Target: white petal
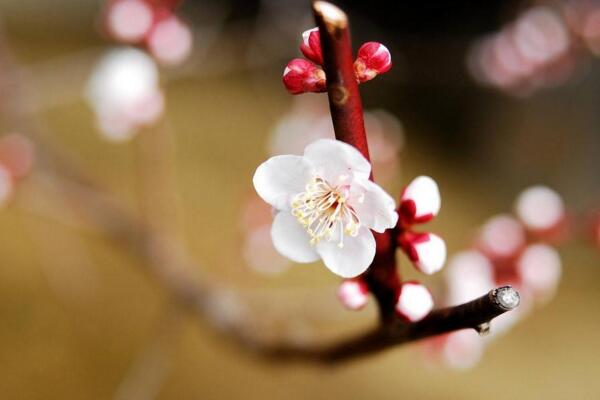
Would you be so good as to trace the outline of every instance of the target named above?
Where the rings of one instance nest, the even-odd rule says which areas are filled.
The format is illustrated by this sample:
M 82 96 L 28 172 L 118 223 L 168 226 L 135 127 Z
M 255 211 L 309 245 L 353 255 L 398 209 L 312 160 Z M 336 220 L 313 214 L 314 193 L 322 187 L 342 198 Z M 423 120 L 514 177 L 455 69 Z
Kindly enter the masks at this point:
M 293 196 L 303 191 L 307 182 L 310 180 L 312 168 L 310 164 L 303 157 L 294 155 L 282 155 L 270 158 L 259 166 L 254 174 L 253 181 L 255 189 L 261 198 L 274 207 L 279 210 L 289 210 L 291 206 L 291 201 Z
M 434 303 L 431 294 L 426 287 L 420 284 L 411 282 L 402 285 L 400 294 L 396 306 L 396 311 L 402 316 L 413 322 L 423 319 L 433 308 Z
M 388 194 L 378 185 L 370 181 L 355 181 L 353 187 L 359 189 L 353 193 L 353 197 L 350 201 L 350 205 L 354 208 L 362 224 L 377 232 L 382 232 L 388 229 L 395 227 L 398 219 L 398 215 L 395 209 L 396 208 L 394 199 Z
M 304 152 L 304 157 L 313 164 L 319 174 L 332 185 L 336 185 L 350 178 L 356 178 L 366 180 L 369 178 L 371 171 L 371 165 L 361 153 L 354 147 L 340 141 L 329 139 L 320 139 L 307 146 Z
M 402 201 L 412 200 L 416 207 L 414 218 L 417 219 L 427 218 L 436 216 L 439 212 L 441 205 L 441 199 L 437 183 L 431 178 L 427 176 L 419 176 L 412 181 L 405 190 L 402 197 Z
M 441 270 L 444 265 L 446 258 L 446 248 L 444 240 L 438 236 L 430 233 L 429 235 L 429 240 L 413 244 L 419 259 L 414 263 L 420 271 L 426 274 L 430 275 Z
M 327 268 L 336 274 L 345 278 L 351 278 L 359 275 L 365 271 L 373 261 L 375 254 L 375 240 L 371 231 L 365 227 L 361 227 L 356 237 L 345 235 L 344 240 L 343 247 L 339 247 L 337 240 L 329 241 L 324 240 L 317 244 L 316 249 Z
M 271 235 L 274 246 L 278 252 L 295 262 L 304 263 L 314 262 L 320 258 L 315 249 L 310 243 L 310 238 L 304 227 L 288 212 L 284 211 L 279 213 L 275 216 L 271 230 Z

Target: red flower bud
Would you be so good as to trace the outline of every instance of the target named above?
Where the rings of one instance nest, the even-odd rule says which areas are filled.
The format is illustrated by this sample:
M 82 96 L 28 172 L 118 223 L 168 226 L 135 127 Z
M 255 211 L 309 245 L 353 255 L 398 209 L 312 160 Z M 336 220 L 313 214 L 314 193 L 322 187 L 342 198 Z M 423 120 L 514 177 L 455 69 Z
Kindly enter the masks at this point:
M 415 233 L 408 231 L 398 237 L 398 244 L 420 272 L 429 275 L 433 274 L 441 270 L 444 265 L 446 258 L 446 249 L 445 242 L 439 236 L 432 233 Z
M 321 46 L 320 41 L 320 34 L 318 28 L 313 28 L 302 33 L 303 41 L 301 45 L 300 44 L 300 49 L 304 56 L 310 60 L 320 65 L 323 65 L 323 59 Z
M 302 59 L 294 59 L 288 63 L 283 74 L 283 82 L 287 90 L 292 94 L 299 94 L 307 92 L 324 92 L 326 89 L 325 73 L 321 68 L 306 60 Z
M 360 47 L 354 66 L 355 74 L 358 82 L 363 83 L 372 79 L 376 76 L 386 72 L 390 69 L 392 65 L 390 52 L 383 44 L 376 42 L 367 42 Z

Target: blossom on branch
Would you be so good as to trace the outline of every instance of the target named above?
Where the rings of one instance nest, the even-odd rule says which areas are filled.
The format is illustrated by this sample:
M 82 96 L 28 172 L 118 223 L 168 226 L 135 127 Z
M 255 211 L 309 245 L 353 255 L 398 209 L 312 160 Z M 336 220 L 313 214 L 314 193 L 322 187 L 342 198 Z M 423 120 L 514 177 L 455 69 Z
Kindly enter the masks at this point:
M 354 277 L 364 272 L 372 262 L 375 254 L 375 240 L 371 231 L 382 232 L 395 226 L 398 219 L 394 201 L 381 187 L 369 180 L 371 165 L 357 149 L 340 141 L 321 139 L 307 146 L 302 156 L 292 155 L 275 156 L 260 165 L 253 178 L 254 187 L 259 195 L 278 211 L 274 218 L 271 234 L 275 248 L 282 254 L 296 262 L 307 263 L 321 259 L 332 272 L 343 277 Z

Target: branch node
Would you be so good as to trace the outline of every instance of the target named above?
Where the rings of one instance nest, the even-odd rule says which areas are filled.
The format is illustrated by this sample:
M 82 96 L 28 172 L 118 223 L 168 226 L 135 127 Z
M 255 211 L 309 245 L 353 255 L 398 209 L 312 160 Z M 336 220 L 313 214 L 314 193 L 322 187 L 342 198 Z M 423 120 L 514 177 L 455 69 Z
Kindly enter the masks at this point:
M 475 329 L 480 336 L 486 336 L 490 333 L 491 329 L 491 321 L 487 321 L 477 326 Z

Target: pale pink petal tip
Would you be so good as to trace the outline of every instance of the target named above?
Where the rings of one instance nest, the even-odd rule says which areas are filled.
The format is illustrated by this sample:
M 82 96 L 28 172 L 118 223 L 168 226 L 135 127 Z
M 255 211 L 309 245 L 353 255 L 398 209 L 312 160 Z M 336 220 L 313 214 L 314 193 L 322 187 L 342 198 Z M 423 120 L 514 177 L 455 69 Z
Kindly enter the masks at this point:
M 423 319 L 433 308 L 434 303 L 431 294 L 427 288 L 419 283 L 408 282 L 403 284 L 395 307 L 397 314 L 401 317 L 413 322 Z
M 356 280 L 345 280 L 339 287 L 337 293 L 338 298 L 345 307 L 351 310 L 360 310 L 367 305 L 369 298 L 369 294 L 367 286 L 363 282 Z
M 144 1 L 138 0 L 121 0 L 113 3 L 108 10 L 106 18 L 106 25 L 109 33 L 117 39 L 125 42 L 132 43 L 142 40 L 151 28 L 153 20 L 153 11 L 149 4 Z

